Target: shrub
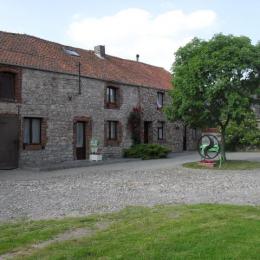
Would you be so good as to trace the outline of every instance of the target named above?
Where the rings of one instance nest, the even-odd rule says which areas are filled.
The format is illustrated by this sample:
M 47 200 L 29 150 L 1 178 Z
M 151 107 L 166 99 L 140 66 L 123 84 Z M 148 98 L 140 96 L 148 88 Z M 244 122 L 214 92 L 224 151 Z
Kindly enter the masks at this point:
M 141 158 L 144 160 L 149 159 L 153 159 L 166 158 L 168 154 L 171 151 L 168 148 L 157 144 L 139 144 L 133 146 L 128 149 L 125 149 L 124 152 L 124 157 L 135 158 Z

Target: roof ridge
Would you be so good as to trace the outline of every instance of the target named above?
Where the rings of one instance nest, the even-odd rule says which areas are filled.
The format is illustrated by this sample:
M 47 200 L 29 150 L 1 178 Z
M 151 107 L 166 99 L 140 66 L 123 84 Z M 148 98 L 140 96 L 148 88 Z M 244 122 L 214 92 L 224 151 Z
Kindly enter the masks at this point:
M 120 57 L 107 54 L 106 55 L 106 56 L 111 57 L 117 59 L 124 60 L 134 63 L 141 64 L 156 68 L 163 69 L 165 70 L 163 67 L 154 65 L 147 63 L 134 60 L 125 58 L 122 58 Z
M 32 38 L 43 41 L 49 43 L 56 44 L 54 45 L 59 45 L 63 47 L 64 46 L 66 47 L 70 47 L 74 48 L 74 47 L 66 45 L 56 42 L 49 40 L 36 36 L 24 33 L 16 33 L 4 31 L 0 31 L 0 33 L 9 34 L 21 36 L 24 36 Z

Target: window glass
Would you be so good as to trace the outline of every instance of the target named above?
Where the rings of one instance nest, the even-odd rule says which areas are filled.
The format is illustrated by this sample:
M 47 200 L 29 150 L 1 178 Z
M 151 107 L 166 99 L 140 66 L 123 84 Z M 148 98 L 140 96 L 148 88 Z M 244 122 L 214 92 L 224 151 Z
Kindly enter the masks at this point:
M 110 88 L 107 88 L 106 91 L 107 98 L 107 102 L 110 102 Z
M 107 94 L 106 92 L 107 96 L 107 102 L 112 103 L 116 103 L 116 101 L 117 89 L 112 87 L 108 87 L 107 90 Z
M 117 122 L 111 122 L 111 139 L 116 139 L 116 125 L 117 127 L 116 123 Z
M 14 90 L 15 78 L 15 74 L 12 73 L 2 72 L 0 74 L 0 98 L 10 99 L 14 99 Z
M 158 108 L 162 108 L 163 106 L 163 96 L 164 94 L 160 92 L 158 92 L 157 95 L 157 106 Z
M 164 138 L 164 122 L 159 122 L 158 131 L 158 140 L 163 140 Z
M 72 49 L 66 48 L 68 47 L 63 47 L 64 52 L 69 55 L 76 56 L 80 56 L 79 53 Z
M 39 144 L 40 142 L 40 124 L 41 126 L 40 121 L 40 119 L 32 119 L 32 143 L 35 144 Z
M 117 139 L 117 122 L 115 121 L 108 121 L 108 123 L 107 136 L 109 140 L 113 140 Z
M 159 131 L 158 135 L 159 137 L 157 138 L 162 139 L 163 139 L 163 130 L 164 129 L 160 128 L 157 130 Z
M 28 119 L 24 119 L 24 131 L 23 135 L 24 133 L 24 138 L 23 143 L 25 144 L 29 144 L 30 142 L 30 120 Z
M 113 88 L 111 88 L 110 91 L 110 101 L 111 103 L 115 103 L 116 101 L 116 90 Z
M 107 128 L 106 126 L 107 130 L 106 128 L 107 132 L 106 135 L 108 140 L 109 138 L 110 140 L 110 121 L 107 122 Z
M 84 145 L 84 123 L 80 122 L 79 121 L 76 125 L 77 138 L 76 147 L 83 147 Z
M 26 144 L 40 144 L 41 142 L 41 119 L 37 118 L 25 118 L 24 121 L 23 139 L 23 143 Z

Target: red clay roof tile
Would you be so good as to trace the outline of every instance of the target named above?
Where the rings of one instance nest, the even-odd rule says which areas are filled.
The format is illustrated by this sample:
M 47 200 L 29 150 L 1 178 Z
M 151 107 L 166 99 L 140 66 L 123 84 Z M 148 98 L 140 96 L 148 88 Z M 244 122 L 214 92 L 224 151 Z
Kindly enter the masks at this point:
M 68 46 L 66 46 L 24 34 L 19 34 L 3 32 L 0 31 L 0 63 L 5 64 L 16 65 L 50 71 L 74 74 L 78 74 L 78 66 L 80 61 L 81 67 L 81 72 L 82 76 L 90 77 L 108 81 L 114 81 L 131 85 L 144 86 L 167 90 L 171 88 L 171 74 L 163 68 L 154 66 L 140 62 L 120 58 L 108 55 L 106 55 L 104 59 L 100 58 L 92 51 L 69 47 L 68 48 L 76 51 L 80 56 L 72 56 L 65 53 L 63 48 Z

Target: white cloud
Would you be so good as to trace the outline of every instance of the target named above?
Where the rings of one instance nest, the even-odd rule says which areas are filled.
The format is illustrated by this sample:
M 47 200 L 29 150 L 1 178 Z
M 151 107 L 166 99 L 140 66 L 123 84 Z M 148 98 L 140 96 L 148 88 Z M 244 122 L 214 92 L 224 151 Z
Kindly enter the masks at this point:
M 67 32 L 73 44 L 88 49 L 93 49 L 94 45 L 105 44 L 107 53 L 124 58 L 134 59 L 136 54 L 140 53 L 140 61 L 142 61 L 169 69 L 173 61 L 173 53 L 182 45 L 186 43 L 200 32 L 214 25 L 216 18 L 216 14 L 210 10 L 198 10 L 187 14 L 180 10 L 173 10 L 154 16 L 144 9 L 131 8 L 119 12 L 114 15 L 97 18 L 80 18 L 73 21 L 70 25 Z

